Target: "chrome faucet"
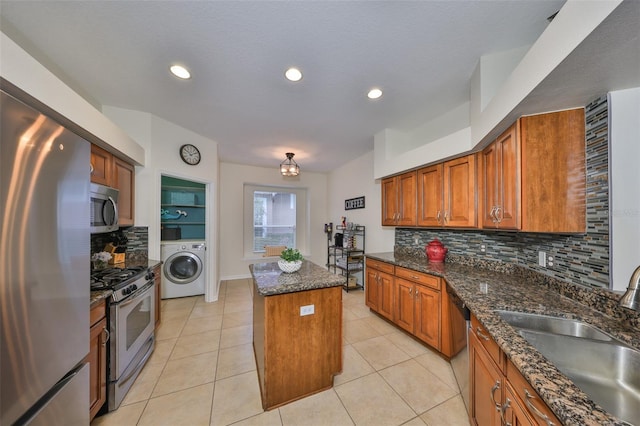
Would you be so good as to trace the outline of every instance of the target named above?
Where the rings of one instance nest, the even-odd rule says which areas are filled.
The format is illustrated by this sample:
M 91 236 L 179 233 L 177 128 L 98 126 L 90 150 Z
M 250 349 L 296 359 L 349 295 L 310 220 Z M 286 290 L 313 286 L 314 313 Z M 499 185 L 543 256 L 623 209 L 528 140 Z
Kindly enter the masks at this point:
M 620 300 L 620 305 L 624 307 L 638 311 L 640 311 L 640 265 L 634 272 L 631 277 L 627 290 Z

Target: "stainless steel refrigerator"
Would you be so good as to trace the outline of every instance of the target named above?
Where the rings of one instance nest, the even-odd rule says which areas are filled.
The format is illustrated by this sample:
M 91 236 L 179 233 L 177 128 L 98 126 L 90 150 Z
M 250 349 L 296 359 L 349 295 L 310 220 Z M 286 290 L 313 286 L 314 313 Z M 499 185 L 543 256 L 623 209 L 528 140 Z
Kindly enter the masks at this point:
M 0 92 L 0 144 L 0 425 L 87 425 L 89 421 L 89 369 L 84 360 L 89 351 L 90 254 L 89 197 L 90 144 L 59 124 L 4 92 Z

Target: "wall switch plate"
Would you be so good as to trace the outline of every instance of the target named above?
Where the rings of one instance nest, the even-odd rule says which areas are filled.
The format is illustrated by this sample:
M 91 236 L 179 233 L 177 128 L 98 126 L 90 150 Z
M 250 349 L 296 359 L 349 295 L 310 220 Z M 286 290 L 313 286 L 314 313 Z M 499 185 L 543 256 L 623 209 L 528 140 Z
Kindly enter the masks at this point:
M 300 309 L 300 316 L 312 315 L 315 311 L 315 305 L 311 304 L 313 305 L 309 305 L 301 306 Z

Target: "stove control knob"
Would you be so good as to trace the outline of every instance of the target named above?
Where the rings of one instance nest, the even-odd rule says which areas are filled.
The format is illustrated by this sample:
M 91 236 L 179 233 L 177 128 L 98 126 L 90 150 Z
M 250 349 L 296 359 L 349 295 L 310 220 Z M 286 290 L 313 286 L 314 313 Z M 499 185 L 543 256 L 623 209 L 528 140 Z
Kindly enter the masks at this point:
M 124 288 L 122 291 L 122 292 L 124 295 L 128 295 L 130 292 L 128 288 Z
M 145 277 L 145 278 L 147 281 L 151 281 L 154 280 L 155 276 L 156 275 L 152 272 L 149 272 Z
M 136 290 L 137 290 L 137 285 L 133 284 L 130 288 L 132 292 Z

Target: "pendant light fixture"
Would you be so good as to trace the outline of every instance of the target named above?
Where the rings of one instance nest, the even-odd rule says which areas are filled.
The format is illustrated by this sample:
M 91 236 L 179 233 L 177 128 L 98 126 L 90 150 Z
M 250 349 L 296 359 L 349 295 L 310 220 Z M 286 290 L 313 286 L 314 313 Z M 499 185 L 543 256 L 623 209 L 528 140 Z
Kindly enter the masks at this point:
M 280 165 L 280 171 L 283 176 L 298 176 L 300 171 L 298 164 L 293 160 L 294 153 L 286 153 L 286 158 Z

